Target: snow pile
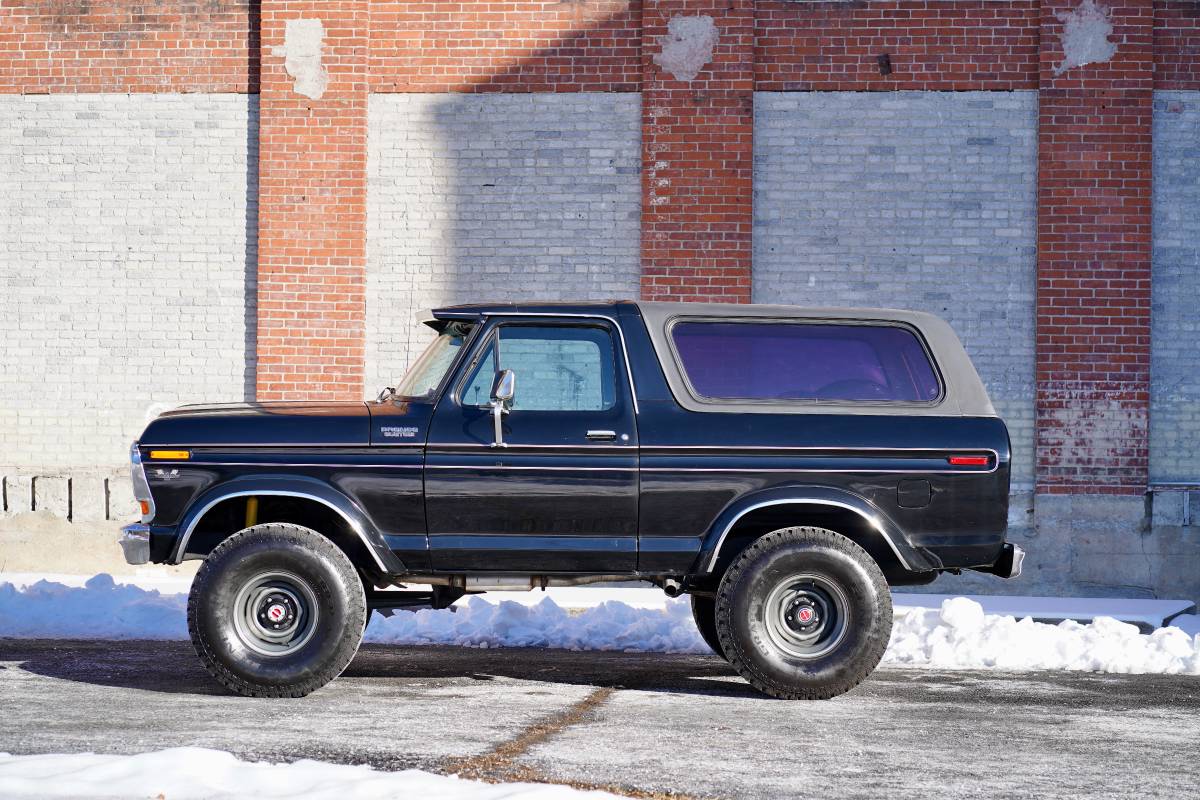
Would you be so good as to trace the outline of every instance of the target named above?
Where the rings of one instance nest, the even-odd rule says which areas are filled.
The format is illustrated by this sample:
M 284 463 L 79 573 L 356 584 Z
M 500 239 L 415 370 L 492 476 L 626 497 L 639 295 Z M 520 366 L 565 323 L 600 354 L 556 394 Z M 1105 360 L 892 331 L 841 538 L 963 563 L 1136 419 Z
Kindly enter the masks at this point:
M 683 653 L 709 653 L 693 622 L 689 605 L 684 601 L 670 602 L 662 609 L 635 608 L 618 601 L 609 601 L 572 615 L 548 598 L 532 606 L 509 601 L 491 602 L 476 596 L 459 606 L 456 612 L 425 610 L 414 612 L 397 612 L 392 618 L 372 619 L 366 641 L 401 644 L 440 644 L 485 647 L 542 647 L 573 650 L 632 651 Z
M 411 797 L 426 800 L 604 800 L 616 796 L 598 791 L 585 792 L 562 786 L 524 783 L 494 785 L 415 770 L 382 773 L 365 766 L 349 766 L 306 760 L 285 764 L 243 762 L 227 752 L 197 747 L 183 747 L 130 756 L 83 754 L 16 756 L 0 753 L 0 796 L 7 798 L 102 798 L 163 797 L 175 800 L 194 798 L 295 798 L 342 800 Z
M 21 589 L 10 583 L 0 583 L 0 636 L 30 638 L 139 639 L 178 639 L 187 637 L 186 618 L 186 594 L 162 594 L 130 584 L 116 584 L 109 574 L 100 574 L 90 578 L 81 589 L 43 580 Z
M 1200 636 L 1193 637 L 1177 627 L 1160 628 L 1144 636 L 1136 626 L 1107 617 L 1097 617 L 1089 626 L 1070 620 L 1054 625 L 1009 616 L 985 615 L 980 604 L 962 597 L 944 601 L 940 610 L 911 609 L 896 615 L 891 641 L 885 658 L 886 662 L 945 668 L 992 668 L 1004 670 L 1068 670 L 1125 673 L 1200 674 Z
M 1200 673 L 1200 637 L 1172 626 L 1143 636 L 1135 626 L 1102 616 L 1087 625 L 1069 621 L 1053 625 L 1002 615 L 990 615 L 974 600 L 960 597 L 945 600 L 939 609 L 898 609 L 885 663 L 940 668 L 1024 670 L 1055 669 L 1128 673 Z M 669 600 L 662 608 L 638 608 L 619 601 L 608 601 L 572 614 L 547 597 L 535 604 L 470 597 L 452 610 L 397 611 L 393 617 L 374 616 L 367 631 L 366 642 L 412 645 L 442 644 L 475 647 L 537 647 L 581 650 L 710 653 L 693 624 L 688 600 Z M 79 588 L 41 580 L 22 589 L 10 584 L 0 584 L 0 637 L 118 639 L 186 639 L 186 594 L 167 594 L 114 582 L 109 575 L 97 575 Z

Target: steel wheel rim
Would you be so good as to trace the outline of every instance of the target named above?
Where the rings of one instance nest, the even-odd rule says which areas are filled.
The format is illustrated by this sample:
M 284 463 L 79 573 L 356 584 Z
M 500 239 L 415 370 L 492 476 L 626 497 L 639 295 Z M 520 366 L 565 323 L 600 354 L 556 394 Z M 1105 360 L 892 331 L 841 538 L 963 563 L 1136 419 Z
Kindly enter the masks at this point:
M 795 574 L 779 582 L 769 595 L 764 605 L 764 620 L 767 634 L 773 645 L 787 656 L 802 660 L 812 660 L 825 656 L 839 645 L 848 631 L 849 607 L 845 593 L 834 583 L 820 576 L 809 574 Z
M 281 657 L 294 653 L 306 645 L 314 636 L 319 616 L 316 594 L 306 581 L 292 573 L 280 571 L 259 573 L 244 583 L 235 600 L 233 612 L 234 627 L 239 641 L 253 652 L 270 657 Z

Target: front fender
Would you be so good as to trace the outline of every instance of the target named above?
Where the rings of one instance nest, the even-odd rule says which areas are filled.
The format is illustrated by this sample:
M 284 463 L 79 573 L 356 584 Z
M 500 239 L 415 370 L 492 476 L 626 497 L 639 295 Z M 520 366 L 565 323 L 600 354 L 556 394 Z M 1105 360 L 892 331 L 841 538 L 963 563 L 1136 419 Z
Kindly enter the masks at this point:
M 767 489 L 738 497 L 721 511 L 709 529 L 693 568 L 693 574 L 709 574 L 715 569 L 727 536 L 741 518 L 755 510 L 771 506 L 794 505 L 799 508 L 839 508 L 859 515 L 877 535 L 883 539 L 905 569 L 914 572 L 927 572 L 936 568 L 925 554 L 913 547 L 895 523 L 866 499 L 845 490 L 818 485 L 793 485 Z
M 212 487 L 192 502 L 183 515 L 178 526 L 178 535 L 169 560 L 173 564 L 180 564 L 186 551 L 187 543 L 200 520 L 208 510 L 227 499 L 246 496 L 281 496 L 306 498 L 323 504 L 341 516 L 363 543 L 381 570 L 386 574 L 399 574 L 405 571 L 402 563 L 387 546 L 382 536 L 365 513 L 352 499 L 330 484 L 304 476 L 268 474 L 235 478 Z

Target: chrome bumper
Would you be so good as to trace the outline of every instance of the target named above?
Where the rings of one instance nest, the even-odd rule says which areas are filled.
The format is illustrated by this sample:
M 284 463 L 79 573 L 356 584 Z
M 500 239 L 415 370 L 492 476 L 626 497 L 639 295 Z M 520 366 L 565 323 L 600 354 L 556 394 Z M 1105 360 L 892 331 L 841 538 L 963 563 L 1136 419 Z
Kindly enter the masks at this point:
M 150 561 L 150 529 L 148 525 L 141 523 L 136 523 L 122 527 L 122 534 L 119 540 L 126 562 L 131 565 L 144 565 Z

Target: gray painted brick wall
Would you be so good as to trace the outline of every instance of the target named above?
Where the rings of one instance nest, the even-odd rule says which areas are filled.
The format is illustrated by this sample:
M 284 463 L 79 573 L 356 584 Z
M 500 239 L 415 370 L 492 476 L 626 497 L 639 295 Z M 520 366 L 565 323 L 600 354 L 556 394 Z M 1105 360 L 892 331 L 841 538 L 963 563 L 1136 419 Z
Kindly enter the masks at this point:
M 803 304 L 900 307 L 929 311 L 944 317 L 960 335 L 1010 431 L 1014 448 L 1014 491 L 1031 487 L 1033 477 L 1034 357 L 1034 303 L 1036 256 L 1036 92 L 757 93 L 755 99 L 753 301 Z
M 0 361 L 0 469 L 118 467 L 127 461 L 128 445 L 142 430 L 149 406 L 244 398 L 252 364 L 255 224 L 257 97 L 241 95 L 62 95 L 0 96 L 0 334 L 5 354 Z
M 1152 323 L 1150 446 L 1150 469 L 1152 481 L 1200 483 L 1200 317 L 1197 310 L 1200 297 L 1200 91 L 1160 91 L 1155 93 L 1153 127 L 1154 143 Z
M 373 94 L 369 107 L 368 204 L 367 391 L 396 382 L 428 338 L 411 322 L 414 311 L 438 305 L 474 301 L 600 299 L 637 296 L 639 282 L 640 146 L 640 97 L 635 94 L 573 93 L 486 95 L 422 94 Z

